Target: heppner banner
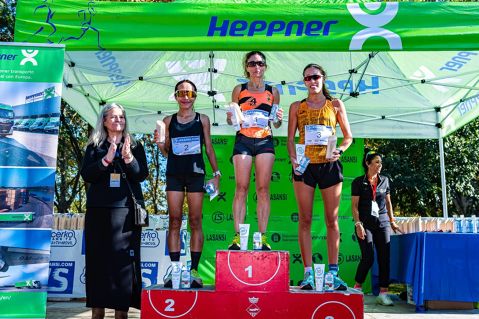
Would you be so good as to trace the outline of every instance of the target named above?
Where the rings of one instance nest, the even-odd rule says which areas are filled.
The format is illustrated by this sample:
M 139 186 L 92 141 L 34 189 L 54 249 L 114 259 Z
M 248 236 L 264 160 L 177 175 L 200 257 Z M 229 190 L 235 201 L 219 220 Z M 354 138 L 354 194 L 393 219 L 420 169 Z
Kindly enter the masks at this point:
M 191 50 L 291 50 L 296 51 L 427 50 L 478 50 L 479 36 L 479 25 L 477 17 L 479 3 L 425 3 L 391 2 L 337 1 L 333 2 L 316 0 L 177 0 L 170 3 L 126 3 L 86 0 L 20 0 L 17 7 L 15 41 L 65 44 L 69 50 L 182 50 L 187 47 Z
M 50 253 L 53 204 L 58 134 L 59 114 L 64 51 L 64 45 L 34 46 L 6 43 L 0 43 L 0 318 L 45 318 Z

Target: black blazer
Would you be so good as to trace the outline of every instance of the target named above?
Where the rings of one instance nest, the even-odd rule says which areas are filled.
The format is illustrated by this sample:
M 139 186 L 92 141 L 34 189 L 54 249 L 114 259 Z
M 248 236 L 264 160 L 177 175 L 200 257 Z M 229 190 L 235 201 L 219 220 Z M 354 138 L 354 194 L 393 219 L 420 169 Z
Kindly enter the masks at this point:
M 133 161 L 129 164 L 125 164 L 121 157 L 116 157 L 112 164 L 106 167 L 102 164 L 102 159 L 107 153 L 110 146 L 110 142 L 106 141 L 98 147 L 94 147 L 91 143 L 87 146 L 81 170 L 81 175 L 85 182 L 90 184 L 87 193 L 87 207 L 129 207 L 131 202 L 130 192 L 125 180 L 128 179 L 136 199 L 143 202 L 143 196 L 140 183 L 145 180 L 148 175 L 148 169 L 145 152 L 141 143 L 137 141 L 135 147 L 132 146 Z M 117 173 L 121 175 L 120 182 L 120 187 L 110 187 L 110 173 Z M 125 174 L 121 174 L 120 164 L 122 170 Z M 120 155 L 122 144 L 120 145 Z

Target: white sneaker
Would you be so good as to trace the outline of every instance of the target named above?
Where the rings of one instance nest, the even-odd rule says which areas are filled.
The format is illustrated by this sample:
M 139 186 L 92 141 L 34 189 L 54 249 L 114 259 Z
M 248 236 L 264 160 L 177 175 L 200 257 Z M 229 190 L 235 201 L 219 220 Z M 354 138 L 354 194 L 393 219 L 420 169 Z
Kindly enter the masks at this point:
M 393 302 L 387 294 L 379 294 L 381 295 L 377 296 L 376 301 L 377 304 L 385 306 L 393 306 L 394 304 Z

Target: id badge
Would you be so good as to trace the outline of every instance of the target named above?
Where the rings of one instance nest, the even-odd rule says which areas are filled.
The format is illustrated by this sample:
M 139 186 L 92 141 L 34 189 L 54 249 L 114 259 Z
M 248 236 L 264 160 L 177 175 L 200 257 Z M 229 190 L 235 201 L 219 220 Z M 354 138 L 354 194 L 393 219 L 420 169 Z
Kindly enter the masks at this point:
M 122 176 L 118 173 L 111 173 L 110 176 L 110 187 L 120 187 L 120 176 Z
M 319 125 L 305 125 L 305 144 L 308 145 L 327 145 L 328 139 L 328 137 L 332 135 L 332 128 L 331 126 Z
M 378 205 L 376 201 L 372 201 L 371 210 L 371 214 L 373 217 L 377 217 L 378 219 L 379 215 L 379 209 Z

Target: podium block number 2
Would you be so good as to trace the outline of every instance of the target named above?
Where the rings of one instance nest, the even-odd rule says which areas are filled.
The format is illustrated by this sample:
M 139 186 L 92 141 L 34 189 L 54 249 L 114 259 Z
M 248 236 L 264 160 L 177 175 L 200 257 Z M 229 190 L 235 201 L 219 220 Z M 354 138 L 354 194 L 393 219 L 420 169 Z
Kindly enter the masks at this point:
M 166 299 L 165 302 L 167 305 L 164 310 L 167 312 L 173 312 L 176 310 L 174 309 L 175 301 L 172 299 Z
M 247 272 L 248 276 L 248 278 L 252 278 L 253 277 L 252 274 L 253 269 L 252 265 L 250 265 L 245 268 L 245 272 Z

